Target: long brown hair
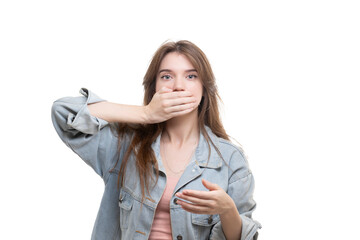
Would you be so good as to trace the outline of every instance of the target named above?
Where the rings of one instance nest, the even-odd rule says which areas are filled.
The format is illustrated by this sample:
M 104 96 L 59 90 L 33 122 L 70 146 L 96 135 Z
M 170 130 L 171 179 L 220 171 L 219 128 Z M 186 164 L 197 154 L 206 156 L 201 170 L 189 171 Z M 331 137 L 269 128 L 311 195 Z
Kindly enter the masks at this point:
M 220 118 L 218 102 L 221 99 L 218 93 L 214 75 L 209 62 L 203 51 L 190 41 L 184 40 L 174 42 L 165 42 L 155 53 L 145 75 L 143 80 L 144 94 L 144 98 L 143 102 L 144 106 L 148 105 L 151 101 L 156 91 L 156 80 L 160 65 L 165 55 L 172 52 L 176 52 L 187 57 L 197 71 L 202 82 L 203 88 L 203 97 L 198 108 L 198 120 L 200 130 L 204 136 L 210 149 L 210 139 L 205 129 L 205 125 L 209 127 L 216 136 L 229 140 L 229 137 L 224 128 Z M 127 134 L 132 135 L 132 139 L 128 148 L 122 160 L 118 177 L 118 187 L 124 184 L 126 166 L 130 155 L 133 152 L 136 158 L 136 167 L 139 175 L 142 194 L 142 199 L 144 199 L 145 189 L 149 195 L 149 177 L 153 177 L 152 170 L 153 165 L 156 170 L 156 174 L 155 185 L 159 175 L 156 157 L 151 145 L 161 133 L 165 126 L 164 122 L 153 124 L 139 124 L 117 123 L 116 130 L 119 136 L 118 151 L 120 151 L 122 140 Z M 221 156 L 220 152 L 212 142 L 219 155 Z

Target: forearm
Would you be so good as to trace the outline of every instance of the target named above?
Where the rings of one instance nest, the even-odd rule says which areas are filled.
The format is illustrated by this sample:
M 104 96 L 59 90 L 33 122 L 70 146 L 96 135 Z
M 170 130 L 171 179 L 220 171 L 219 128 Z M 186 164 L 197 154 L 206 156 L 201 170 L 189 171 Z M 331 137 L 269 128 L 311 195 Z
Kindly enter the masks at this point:
M 91 115 L 100 118 L 109 122 L 137 123 L 144 124 L 147 122 L 146 117 L 144 106 L 140 106 L 120 104 L 104 101 L 95 103 L 87 105 Z
M 241 239 L 242 225 L 242 221 L 240 216 L 235 205 L 236 204 L 234 204 L 232 209 L 227 213 L 223 214 L 220 214 L 220 217 L 222 229 L 227 240 L 239 240 Z

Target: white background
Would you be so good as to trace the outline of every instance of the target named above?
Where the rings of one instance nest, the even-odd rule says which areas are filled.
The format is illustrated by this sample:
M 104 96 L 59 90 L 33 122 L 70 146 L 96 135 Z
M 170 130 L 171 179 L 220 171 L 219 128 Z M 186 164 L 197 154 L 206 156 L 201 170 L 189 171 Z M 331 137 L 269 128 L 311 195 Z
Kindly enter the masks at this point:
M 360 209 L 359 185 L 360 137 L 359 91 L 360 73 L 360 9 L 357 1 L 241 1 L 162 1 L 14 1 L 0 2 L 0 40 L 1 118 L 0 239 L 89 239 L 103 192 L 103 181 L 81 159 L 63 144 L 52 126 L 50 112 L 53 101 L 63 96 L 80 96 L 79 89 L 84 86 L 106 100 L 120 103 L 141 105 L 143 95 L 142 80 L 153 53 L 167 39 L 175 40 L 186 39 L 195 43 L 206 53 L 212 65 L 223 102 L 222 119 L 229 134 L 241 143 L 245 150 L 256 181 L 255 198 L 258 205 L 253 217 L 263 224 L 258 239 L 360 239 L 358 228 Z

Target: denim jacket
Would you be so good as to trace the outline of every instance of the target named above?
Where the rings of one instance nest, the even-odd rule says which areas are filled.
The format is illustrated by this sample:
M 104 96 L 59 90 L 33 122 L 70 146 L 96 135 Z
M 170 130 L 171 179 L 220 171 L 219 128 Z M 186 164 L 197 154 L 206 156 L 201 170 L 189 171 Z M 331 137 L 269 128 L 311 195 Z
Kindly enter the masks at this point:
M 105 189 L 98 214 L 93 228 L 92 239 L 96 240 L 119 239 L 127 240 L 132 239 L 148 239 L 152 225 L 156 208 L 164 191 L 166 184 L 166 175 L 160 154 L 160 136 L 153 142 L 152 147 L 158 162 L 159 174 L 158 182 L 151 190 L 149 195 L 145 195 L 143 206 L 141 202 L 142 196 L 135 161 L 134 154 L 129 157 L 124 185 L 119 190 L 117 186 L 118 174 L 121 161 L 132 137 L 128 136 L 122 140 L 120 153 L 117 154 L 118 137 L 108 122 L 102 119 L 92 116 L 87 108 L 87 104 L 105 101 L 92 92 L 85 88 L 81 88 L 80 93 L 84 96 L 60 98 L 53 103 L 51 115 L 55 129 L 63 142 L 101 176 L 105 184 Z M 223 232 L 219 215 L 194 214 L 186 211 L 176 204 L 176 193 L 185 189 L 207 190 L 201 183 L 202 178 L 217 184 L 224 189 L 234 201 L 242 220 L 242 229 L 241 240 L 256 240 L 258 235 L 257 230 L 262 226 L 251 218 L 257 204 L 253 201 L 254 179 L 242 150 L 230 142 L 213 134 L 210 128 L 205 126 L 206 130 L 214 144 L 219 149 L 225 162 L 220 157 L 211 143 L 210 148 L 201 132 L 198 145 L 190 162 L 176 185 L 170 204 L 171 227 L 173 239 L 187 240 L 200 239 L 226 239 Z

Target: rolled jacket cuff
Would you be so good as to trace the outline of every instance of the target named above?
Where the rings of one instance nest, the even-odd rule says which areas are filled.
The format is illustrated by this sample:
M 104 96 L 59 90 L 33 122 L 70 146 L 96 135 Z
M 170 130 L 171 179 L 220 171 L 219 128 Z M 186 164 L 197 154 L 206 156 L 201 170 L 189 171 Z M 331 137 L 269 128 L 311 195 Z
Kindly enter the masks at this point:
M 109 123 L 105 120 L 95 117 L 91 115 L 87 106 L 88 104 L 105 101 L 107 100 L 105 100 L 97 96 L 97 95 L 85 88 L 81 88 L 80 91 L 81 94 L 86 97 L 86 98 L 83 105 L 80 109 L 76 114 L 76 115 L 72 113 L 69 113 L 67 120 L 67 125 L 81 132 L 88 134 L 94 134 L 98 132 L 102 128 L 108 124 Z
M 262 227 L 260 223 L 246 216 L 242 215 L 240 215 L 242 220 L 242 229 L 241 240 L 257 240 L 258 236 L 258 229 L 261 229 Z
M 247 217 L 243 215 L 240 215 L 242 220 L 242 227 L 241 240 L 257 240 L 258 236 L 258 234 L 257 230 L 262 228 L 261 224 L 258 222 Z M 226 238 L 222 229 L 221 221 L 218 222 L 218 223 L 214 225 L 210 238 L 210 240 L 226 240 Z

